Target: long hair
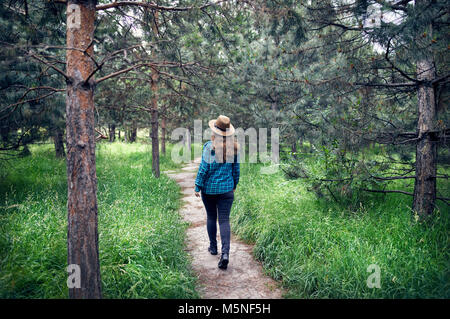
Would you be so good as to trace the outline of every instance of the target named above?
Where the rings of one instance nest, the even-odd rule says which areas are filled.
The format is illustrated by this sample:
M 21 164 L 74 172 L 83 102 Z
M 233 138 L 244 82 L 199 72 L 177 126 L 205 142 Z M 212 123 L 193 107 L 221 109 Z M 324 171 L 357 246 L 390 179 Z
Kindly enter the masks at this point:
M 234 156 L 238 155 L 239 146 L 234 135 L 226 137 L 213 133 L 211 140 L 212 140 L 212 147 L 215 151 L 216 157 L 221 163 L 230 162 L 234 162 Z

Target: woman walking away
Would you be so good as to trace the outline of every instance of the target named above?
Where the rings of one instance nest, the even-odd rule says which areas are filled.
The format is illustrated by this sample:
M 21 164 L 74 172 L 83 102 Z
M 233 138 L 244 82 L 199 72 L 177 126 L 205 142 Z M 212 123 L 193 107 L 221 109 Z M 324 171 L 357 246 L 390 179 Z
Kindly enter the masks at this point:
M 206 142 L 203 147 L 202 159 L 195 182 L 195 194 L 198 198 L 201 190 L 201 197 L 207 213 L 207 230 L 210 242 L 208 250 L 212 255 L 217 255 L 217 218 L 219 223 L 221 243 L 222 243 L 221 256 L 218 266 L 221 269 L 226 269 L 229 262 L 230 240 L 230 227 L 229 218 L 230 212 L 234 198 L 234 192 L 239 181 L 240 169 L 239 165 L 238 146 L 234 134 L 235 130 L 228 117 L 221 115 L 215 120 L 209 121 L 209 125 L 212 131 L 211 141 Z

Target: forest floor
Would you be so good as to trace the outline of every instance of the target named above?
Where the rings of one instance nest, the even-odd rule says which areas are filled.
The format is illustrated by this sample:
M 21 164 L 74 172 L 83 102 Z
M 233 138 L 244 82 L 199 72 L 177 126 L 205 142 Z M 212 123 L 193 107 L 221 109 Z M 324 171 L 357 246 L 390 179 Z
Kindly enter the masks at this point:
M 220 299 L 229 299 L 236 298 L 240 299 L 269 298 L 282 298 L 283 292 L 278 283 L 264 274 L 260 263 L 253 258 L 253 245 L 246 244 L 239 240 L 232 234 L 230 246 L 230 262 L 226 271 L 218 268 L 218 263 L 220 256 L 220 238 L 218 230 L 218 238 L 219 254 L 215 256 L 211 255 L 207 250 L 209 243 L 206 227 L 206 213 L 201 199 L 196 197 L 193 188 L 197 169 L 201 159 L 197 158 L 179 171 L 164 171 L 168 176 L 172 178 L 180 185 L 183 195 L 183 205 L 180 211 L 182 218 L 190 224 L 186 232 L 186 249 L 191 258 L 193 271 L 197 274 L 199 283 L 197 289 L 201 297 L 207 299 L 215 298 Z

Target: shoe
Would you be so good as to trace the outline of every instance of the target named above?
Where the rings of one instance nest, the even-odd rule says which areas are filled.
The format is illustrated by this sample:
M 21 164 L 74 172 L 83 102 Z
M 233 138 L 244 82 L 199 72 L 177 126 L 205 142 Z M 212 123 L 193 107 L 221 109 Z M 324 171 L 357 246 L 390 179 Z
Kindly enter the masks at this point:
M 221 256 L 221 258 L 218 264 L 218 267 L 221 269 L 227 269 L 227 266 L 229 262 L 229 257 L 228 253 L 223 253 Z
M 217 249 L 218 248 L 210 247 L 212 246 L 208 247 L 208 251 L 212 254 L 210 255 L 216 255 L 218 254 Z

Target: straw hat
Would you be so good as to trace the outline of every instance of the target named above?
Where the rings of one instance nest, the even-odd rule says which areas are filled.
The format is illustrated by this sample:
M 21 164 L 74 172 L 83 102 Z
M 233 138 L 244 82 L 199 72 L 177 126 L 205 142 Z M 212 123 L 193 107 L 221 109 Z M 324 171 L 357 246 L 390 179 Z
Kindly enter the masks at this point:
M 209 126 L 213 132 L 219 135 L 226 136 L 230 136 L 234 134 L 235 130 L 228 117 L 223 115 L 218 115 L 220 116 L 216 119 L 210 120 L 209 122 Z

